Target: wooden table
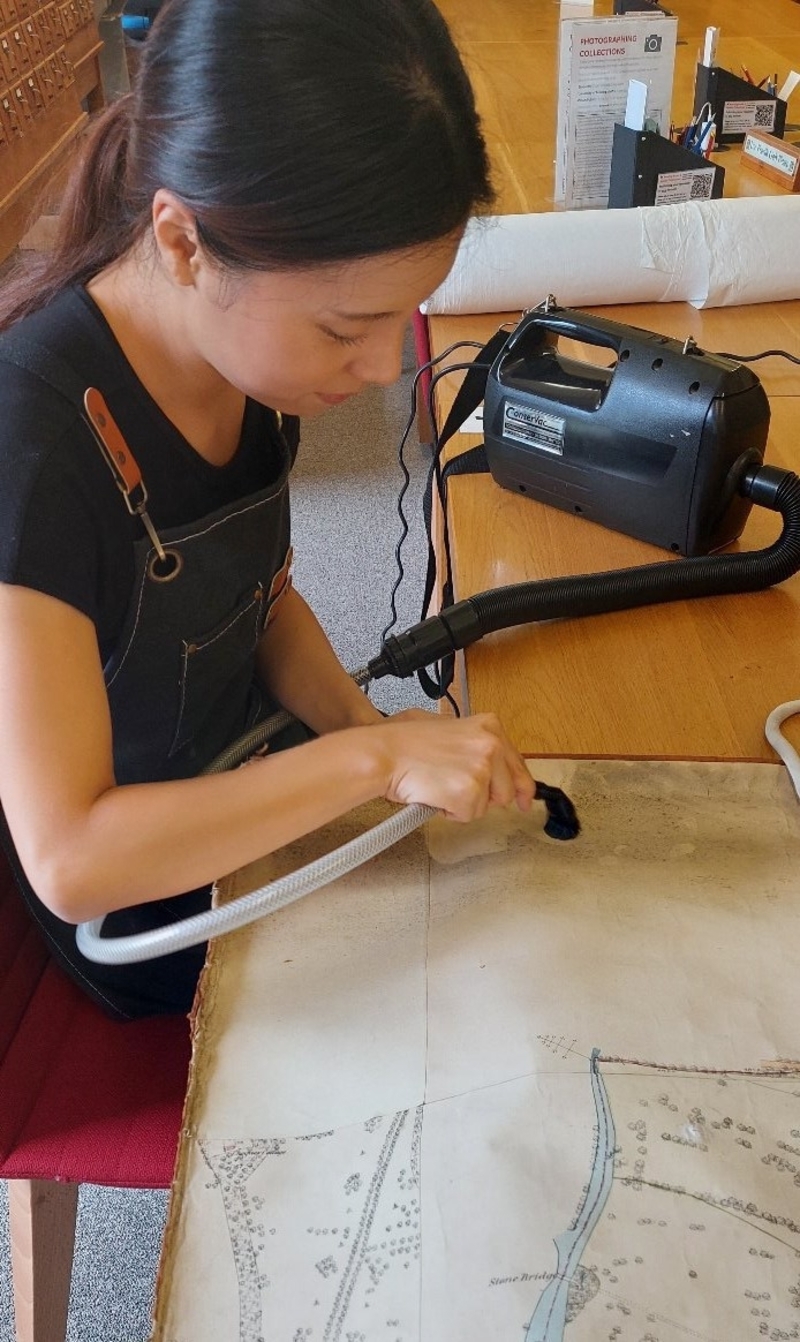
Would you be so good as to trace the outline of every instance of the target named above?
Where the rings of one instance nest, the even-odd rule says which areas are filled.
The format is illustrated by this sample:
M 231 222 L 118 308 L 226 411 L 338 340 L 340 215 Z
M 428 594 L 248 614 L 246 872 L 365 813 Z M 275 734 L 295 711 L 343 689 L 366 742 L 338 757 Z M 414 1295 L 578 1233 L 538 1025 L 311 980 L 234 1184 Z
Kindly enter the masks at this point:
M 765 716 L 778 702 L 800 696 L 800 576 L 765 593 L 672 604 L 577 621 L 543 624 L 490 636 L 467 651 L 462 669 L 462 698 L 471 711 L 497 711 L 518 746 L 528 754 L 768 760 L 776 758 L 762 736 Z M 519 0 L 485 0 L 481 5 L 445 0 L 441 4 L 471 67 L 495 170 L 499 214 L 552 208 L 558 6 Z M 456 599 L 505 584 L 546 577 L 619 568 L 668 558 L 664 552 L 500 489 L 488 476 L 453 477 L 449 485 L 450 525 Z M 791 0 L 765 0 L 759 11 L 758 38 L 748 36 L 752 12 L 720 12 L 702 0 L 673 0 L 680 27 L 672 117 L 690 114 L 696 55 L 707 23 L 722 23 L 718 62 L 735 70 L 742 61 L 755 71 L 800 69 L 800 7 Z M 603 307 L 602 315 L 673 336 L 692 335 L 703 348 L 744 354 L 778 346 L 800 355 L 800 301 L 698 311 L 685 303 Z M 772 405 L 767 461 L 800 472 L 800 368 L 780 359 L 755 365 Z M 503 320 L 520 317 L 509 314 L 430 319 L 433 353 L 457 339 L 486 339 Z M 719 156 L 727 171 L 726 194 L 772 193 L 781 189 L 740 165 L 736 145 Z M 739 548 L 756 549 L 771 542 L 781 529 L 778 516 L 759 508 L 752 512 Z M 440 411 L 445 412 L 459 382 L 456 376 L 440 383 Z M 481 440 L 460 434 L 448 450 L 460 452 Z M 786 732 L 800 743 L 800 729 Z

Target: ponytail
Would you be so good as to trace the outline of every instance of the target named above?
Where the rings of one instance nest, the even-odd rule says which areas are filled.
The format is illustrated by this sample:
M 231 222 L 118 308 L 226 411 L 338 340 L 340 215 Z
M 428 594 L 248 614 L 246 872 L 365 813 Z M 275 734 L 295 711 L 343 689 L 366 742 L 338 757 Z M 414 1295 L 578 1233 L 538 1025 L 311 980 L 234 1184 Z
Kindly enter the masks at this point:
M 4 287 L 0 307 L 0 330 L 42 307 L 69 285 L 85 283 L 106 266 L 124 254 L 147 229 L 149 218 L 136 216 L 128 206 L 126 184 L 126 169 L 132 95 L 128 94 L 111 104 L 94 122 L 87 135 L 61 201 L 53 250 L 36 254 L 23 264 Z
M 98 119 L 88 140 L 80 169 L 70 182 L 63 199 L 53 264 L 71 265 L 74 279 L 79 282 L 94 273 L 127 250 L 133 241 L 137 222 L 128 207 L 126 193 L 126 167 L 132 95 L 128 94 L 112 104 Z

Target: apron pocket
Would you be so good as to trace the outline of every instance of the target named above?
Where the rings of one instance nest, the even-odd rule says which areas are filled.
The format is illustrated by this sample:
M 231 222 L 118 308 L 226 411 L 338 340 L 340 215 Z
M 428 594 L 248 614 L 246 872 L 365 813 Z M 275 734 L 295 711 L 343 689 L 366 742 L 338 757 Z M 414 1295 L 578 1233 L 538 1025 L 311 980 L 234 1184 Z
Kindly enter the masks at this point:
M 191 640 L 184 640 L 182 650 L 178 713 L 175 732 L 169 752 L 171 758 L 199 735 L 210 714 L 216 714 L 220 700 L 227 694 L 248 693 L 254 674 L 254 652 L 264 624 L 266 595 L 260 582 L 258 587 L 245 593 L 233 611 L 212 630 Z M 231 704 L 222 709 L 224 717 L 237 717 L 237 707 Z

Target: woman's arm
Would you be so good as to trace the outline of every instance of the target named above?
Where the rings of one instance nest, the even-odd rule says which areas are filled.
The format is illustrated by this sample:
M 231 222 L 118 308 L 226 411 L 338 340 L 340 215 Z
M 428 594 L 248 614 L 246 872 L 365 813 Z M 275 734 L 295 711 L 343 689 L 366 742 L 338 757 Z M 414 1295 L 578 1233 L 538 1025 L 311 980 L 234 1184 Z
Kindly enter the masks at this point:
M 23 866 L 39 897 L 66 921 L 82 921 L 117 908 L 168 896 L 205 884 L 309 832 L 363 802 L 381 796 L 398 802 L 422 801 L 464 821 L 483 813 L 490 804 L 530 806 L 533 786 L 524 764 L 491 715 L 456 721 L 422 713 L 329 733 L 314 741 L 225 774 L 170 782 L 117 786 L 113 774 L 111 722 L 92 621 L 68 605 L 36 591 L 0 584 L 0 798 Z
M 342 666 L 314 613 L 297 591 L 291 586 L 279 600 L 273 618 L 262 637 L 258 649 L 258 670 L 265 687 L 290 712 L 319 735 L 348 726 L 377 724 L 383 717 Z

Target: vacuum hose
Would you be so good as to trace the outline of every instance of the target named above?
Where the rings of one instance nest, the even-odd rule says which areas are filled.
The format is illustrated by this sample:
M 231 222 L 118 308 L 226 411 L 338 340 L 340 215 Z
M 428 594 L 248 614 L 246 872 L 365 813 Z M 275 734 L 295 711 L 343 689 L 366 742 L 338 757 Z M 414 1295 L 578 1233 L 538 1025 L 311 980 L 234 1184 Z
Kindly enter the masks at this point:
M 406 805 L 370 830 L 300 869 L 231 902 L 156 929 L 117 937 L 103 937 L 102 931 L 104 916 L 77 926 L 76 943 L 81 953 L 92 961 L 107 964 L 135 963 L 183 950 L 242 927 L 282 908 L 340 878 L 396 843 L 438 813 L 434 808 L 421 804 Z M 551 839 L 568 840 L 578 835 L 580 825 L 572 802 L 561 789 L 534 780 L 534 796 L 545 803 L 547 815 L 545 831 Z M 203 772 L 215 773 L 232 766 L 231 761 L 240 762 L 244 742 L 253 748 L 253 732 L 249 732 Z M 258 745 L 285 727 L 284 713 L 280 712 L 264 722 L 258 732 Z
M 738 489 L 755 503 L 782 514 L 785 523 L 778 541 L 762 551 L 688 558 L 675 563 L 661 562 L 634 568 L 516 584 L 470 596 L 384 642 L 379 655 L 367 665 L 371 680 L 390 675 L 403 678 L 477 641 L 489 633 L 537 621 L 588 616 L 672 601 L 761 590 L 787 579 L 800 569 L 800 478 L 792 472 L 766 466 L 748 467 Z
M 405 807 L 371 830 L 303 868 L 231 902 L 157 929 L 118 937 L 102 937 L 103 917 L 78 925 L 75 941 L 80 952 L 92 961 L 108 964 L 136 963 L 182 950 L 241 927 L 278 910 L 350 872 L 400 840 L 436 813 L 432 808 L 422 805 L 413 805 Z
M 676 563 L 658 563 L 631 569 L 524 583 L 478 594 L 445 609 L 402 634 L 386 639 L 379 655 L 354 677 L 361 684 L 390 674 L 404 678 L 495 631 L 535 621 L 586 616 L 676 600 L 761 590 L 787 579 L 800 569 L 800 478 L 794 473 L 760 465 L 746 467 L 738 490 L 755 503 L 781 513 L 784 523 L 779 540 L 763 551 L 683 559 Z M 77 928 L 77 948 L 91 960 L 112 964 L 136 962 L 182 949 L 247 924 L 338 878 L 396 842 L 435 813 L 430 807 L 408 806 L 368 833 L 295 873 L 223 906 L 156 930 L 119 938 L 102 937 L 102 917 Z M 536 782 L 536 796 L 545 802 L 548 812 L 547 832 L 554 838 L 573 838 L 579 827 L 572 804 L 561 791 Z M 286 714 L 279 714 L 255 728 L 210 765 L 205 772 L 218 772 L 234 766 L 286 724 Z

